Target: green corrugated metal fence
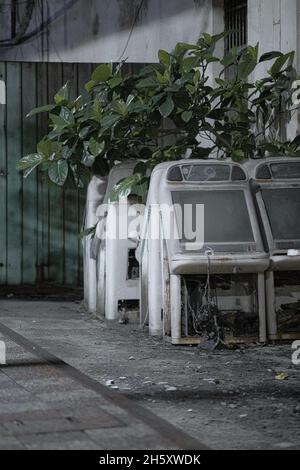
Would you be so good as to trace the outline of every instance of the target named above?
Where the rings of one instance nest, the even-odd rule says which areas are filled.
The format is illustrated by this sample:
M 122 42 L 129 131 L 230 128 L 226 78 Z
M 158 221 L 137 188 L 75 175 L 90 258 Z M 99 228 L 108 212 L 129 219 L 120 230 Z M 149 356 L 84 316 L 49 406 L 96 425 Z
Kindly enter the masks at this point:
M 6 82 L 6 105 L 0 104 L 0 285 L 20 285 L 46 282 L 77 286 L 82 284 L 81 243 L 78 236 L 82 220 L 85 195 L 75 190 L 63 190 L 49 185 L 46 176 L 38 171 L 25 180 L 16 170 L 16 163 L 20 157 L 35 151 L 36 143 L 46 133 L 47 124 L 45 115 L 29 119 L 24 118 L 31 108 L 54 101 L 52 96 L 67 79 L 71 81 L 74 95 L 80 93 L 90 76 L 93 65 L 87 64 L 33 63 L 0 63 L 0 79 Z

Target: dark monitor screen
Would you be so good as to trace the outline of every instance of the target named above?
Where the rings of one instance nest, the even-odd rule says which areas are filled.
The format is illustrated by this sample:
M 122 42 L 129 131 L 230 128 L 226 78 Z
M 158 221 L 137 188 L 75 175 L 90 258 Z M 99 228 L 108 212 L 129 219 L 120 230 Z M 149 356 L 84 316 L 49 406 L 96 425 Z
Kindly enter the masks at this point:
M 236 245 L 240 245 L 237 250 L 236 248 L 232 251 L 246 251 L 255 248 L 244 245 L 254 244 L 255 242 L 249 213 L 244 192 L 241 190 L 216 190 L 214 191 L 180 191 L 172 192 L 173 203 L 179 205 L 184 212 L 184 205 L 189 204 L 195 206 L 197 204 L 204 205 L 204 234 L 206 246 L 219 245 L 219 251 L 226 251 L 226 244 Z M 188 241 L 183 239 L 182 241 Z M 218 248 L 215 248 L 218 252 Z
M 262 195 L 269 219 L 274 240 L 276 241 L 285 240 L 300 240 L 300 188 L 281 188 L 277 189 L 262 189 Z

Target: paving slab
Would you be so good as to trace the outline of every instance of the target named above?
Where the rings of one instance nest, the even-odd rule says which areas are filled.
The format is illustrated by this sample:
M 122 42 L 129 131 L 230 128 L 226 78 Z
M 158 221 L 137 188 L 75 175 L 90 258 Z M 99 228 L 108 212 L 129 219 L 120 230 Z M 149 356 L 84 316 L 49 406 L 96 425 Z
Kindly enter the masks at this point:
M 0 399 L 0 449 L 116 449 L 120 448 L 133 449 L 163 449 L 202 449 L 203 445 L 140 406 L 130 402 L 127 397 L 119 395 L 47 351 L 18 333 L 0 323 L 1 336 L 7 347 L 7 363 L 0 366 Z
M 216 449 L 259 449 L 280 448 L 283 442 L 296 449 L 300 443 L 299 409 L 300 397 L 300 366 L 293 365 L 291 343 L 267 346 L 253 345 L 239 349 L 205 352 L 193 347 L 176 347 L 166 343 L 160 338 L 151 338 L 135 324 L 122 325 L 107 323 L 87 314 L 80 305 L 69 302 L 27 302 L 3 301 L 0 305 L 0 321 L 17 333 L 44 348 L 88 377 L 103 386 L 110 380 L 120 389 L 113 393 L 122 401 L 122 397 L 129 398 L 130 402 L 150 411 L 151 415 L 163 420 L 197 441 Z M 112 442 L 126 449 L 127 442 L 123 434 L 124 428 L 119 435 L 115 428 L 93 429 L 83 431 L 98 445 L 108 445 Z M 141 418 L 130 413 L 115 401 L 108 401 L 104 394 L 101 404 L 107 412 L 128 424 L 128 437 Z M 36 403 L 39 408 L 64 406 L 64 391 L 45 391 L 37 394 L 38 399 Z M 68 399 L 74 409 L 85 400 L 96 403 L 98 393 L 92 388 L 84 396 L 81 390 L 68 392 Z M 0 412 L 11 411 L 14 404 L 20 411 L 33 405 L 20 398 L 10 403 L 6 400 L 0 406 Z M 157 432 L 154 419 L 145 431 L 150 440 L 153 430 Z M 288 376 L 286 381 L 276 381 L 276 374 L 285 372 Z M 166 426 L 161 434 L 160 445 L 165 446 L 164 437 L 168 434 Z M 13 347 L 15 357 L 21 358 L 16 346 Z M 110 387 L 105 387 L 106 392 L 111 393 Z M 157 441 L 151 441 L 152 445 L 157 445 Z M 135 445 L 141 446 L 139 439 Z

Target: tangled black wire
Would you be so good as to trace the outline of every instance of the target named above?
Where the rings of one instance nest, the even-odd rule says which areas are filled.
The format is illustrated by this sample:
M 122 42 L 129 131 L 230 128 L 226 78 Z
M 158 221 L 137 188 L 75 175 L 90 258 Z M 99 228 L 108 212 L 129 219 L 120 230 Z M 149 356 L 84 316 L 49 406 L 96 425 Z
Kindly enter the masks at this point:
M 221 346 L 225 346 L 223 330 L 219 325 L 220 313 L 217 307 L 216 303 L 214 303 L 211 291 L 210 258 L 213 252 L 212 250 L 206 252 L 207 260 L 207 278 L 202 299 L 201 307 L 196 310 L 192 306 L 188 294 L 187 297 L 188 308 L 193 321 L 193 327 L 196 334 L 200 336 L 206 336 L 207 340 L 214 341 L 215 343 L 215 348 Z M 184 279 L 186 291 L 187 291 L 186 279 L 185 281 Z

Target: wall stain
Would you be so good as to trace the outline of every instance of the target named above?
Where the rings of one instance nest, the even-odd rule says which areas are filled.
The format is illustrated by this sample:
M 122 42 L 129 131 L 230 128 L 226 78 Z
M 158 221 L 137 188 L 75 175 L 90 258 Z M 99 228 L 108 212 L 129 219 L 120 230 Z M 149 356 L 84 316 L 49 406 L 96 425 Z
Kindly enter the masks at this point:
M 205 5 L 206 1 L 207 0 L 194 0 L 194 4 L 195 2 L 196 7 L 203 7 Z
M 126 29 L 131 27 L 133 23 L 134 19 L 139 8 L 142 0 L 117 0 L 119 5 L 119 25 L 122 29 Z M 144 0 L 139 16 L 135 24 L 140 24 L 147 14 L 148 8 L 148 0 Z
M 92 28 L 92 32 L 94 36 L 98 35 L 99 31 L 100 22 L 99 21 L 99 17 L 98 13 L 96 13 L 94 19 L 93 18 Z

